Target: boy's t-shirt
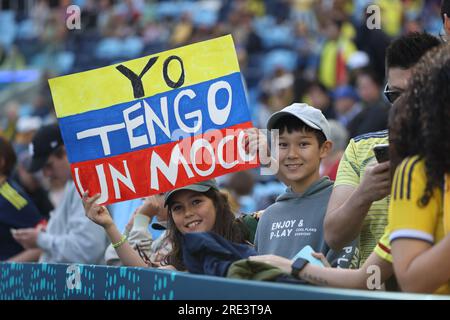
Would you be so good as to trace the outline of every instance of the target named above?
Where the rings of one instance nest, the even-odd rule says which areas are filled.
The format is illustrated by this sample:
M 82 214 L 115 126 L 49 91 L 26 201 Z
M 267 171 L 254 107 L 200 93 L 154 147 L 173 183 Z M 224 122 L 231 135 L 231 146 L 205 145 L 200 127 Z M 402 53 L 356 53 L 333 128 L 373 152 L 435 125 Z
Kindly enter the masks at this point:
M 345 268 L 358 266 L 354 259 L 355 255 L 355 250 L 354 246 L 348 246 L 341 252 L 337 254 L 330 250 L 325 242 L 323 234 L 323 222 L 329 198 L 331 194 L 333 183 L 326 177 L 319 180 L 311 186 L 302 194 L 294 193 L 290 187 L 286 192 L 278 197 L 275 203 L 266 209 L 260 219 L 257 227 L 255 239 L 255 244 L 258 254 L 274 254 L 291 259 L 306 245 L 310 245 L 315 252 L 322 252 L 330 262 Z
M 369 162 L 376 161 L 373 148 L 377 144 L 384 144 L 388 143 L 388 130 L 370 133 L 353 138 L 348 145 L 342 158 L 338 170 L 336 180 L 334 184 L 335 187 L 342 185 L 357 187 L 361 182 L 366 168 Z M 360 265 L 362 265 L 372 252 L 383 234 L 387 224 L 387 220 L 389 203 L 389 196 L 378 201 L 373 202 L 364 220 L 359 239 Z

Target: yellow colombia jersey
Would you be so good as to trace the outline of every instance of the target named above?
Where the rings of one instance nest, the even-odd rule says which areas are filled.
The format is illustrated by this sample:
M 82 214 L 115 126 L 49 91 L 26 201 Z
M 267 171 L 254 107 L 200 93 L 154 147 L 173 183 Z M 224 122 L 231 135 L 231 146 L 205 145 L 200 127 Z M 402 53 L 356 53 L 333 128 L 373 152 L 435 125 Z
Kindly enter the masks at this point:
M 388 143 L 388 132 L 386 130 L 362 135 L 351 139 L 340 162 L 334 186 L 344 185 L 357 187 L 363 178 L 366 167 L 369 162 L 376 161 L 373 151 L 373 147 L 377 144 L 383 144 Z M 389 196 L 379 201 L 373 202 L 363 223 L 360 239 L 360 259 L 360 267 L 373 251 L 378 241 L 382 236 L 387 223 L 387 216 L 389 201 Z
M 423 240 L 432 244 L 436 244 L 449 234 L 448 226 L 444 226 L 444 220 L 447 222 L 450 215 L 448 202 L 445 207 L 446 212 L 444 214 L 444 198 L 446 203 L 450 198 L 449 182 L 448 175 L 443 198 L 442 190 L 437 188 L 433 191 L 433 195 L 426 206 L 422 207 L 418 206 L 418 201 L 422 197 L 426 184 L 425 161 L 415 157 L 405 159 L 396 170 L 392 187 L 391 197 L 391 201 L 389 209 L 389 218 L 390 242 L 400 238 L 411 238 Z M 442 286 L 434 293 L 446 294 L 450 294 L 450 281 Z
M 391 249 L 389 239 L 390 233 L 387 227 L 384 234 L 383 234 L 374 250 L 375 253 L 381 258 L 391 263 L 393 262 L 392 256 L 391 253 Z

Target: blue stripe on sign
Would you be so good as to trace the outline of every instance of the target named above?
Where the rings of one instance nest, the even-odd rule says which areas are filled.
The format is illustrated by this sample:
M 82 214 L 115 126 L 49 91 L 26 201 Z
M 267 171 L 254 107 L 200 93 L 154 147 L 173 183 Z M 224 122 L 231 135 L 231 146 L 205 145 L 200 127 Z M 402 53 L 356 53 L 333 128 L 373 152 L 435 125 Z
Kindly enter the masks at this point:
M 103 109 L 91 111 L 58 119 L 62 134 L 68 153 L 70 162 L 72 163 L 113 156 L 175 141 L 191 136 L 197 135 L 213 128 L 221 129 L 251 120 L 250 118 L 240 72 L 198 84 L 126 103 L 120 104 Z M 228 118 L 223 117 L 216 117 L 214 123 L 208 111 L 208 92 L 211 86 L 220 81 L 228 83 L 232 92 L 231 110 Z M 169 136 L 154 122 L 150 120 L 150 108 L 165 126 L 162 108 L 167 97 L 167 116 L 169 127 Z M 225 108 L 229 100 L 228 89 L 222 88 L 216 92 L 215 98 L 217 109 L 221 110 Z M 202 126 L 195 131 L 187 133 L 181 128 L 180 121 L 188 127 L 196 127 L 197 118 L 194 114 L 186 119 L 185 115 L 200 110 L 202 115 Z M 174 103 L 179 92 L 190 89 L 195 93 L 195 98 L 185 95 L 179 100 L 179 121 L 176 119 Z M 128 113 L 129 123 L 135 122 L 135 127 L 129 135 L 125 123 L 127 109 Z M 105 131 L 103 145 L 101 136 L 98 131 L 94 133 L 92 129 L 103 127 Z M 149 123 L 153 125 L 154 130 L 153 141 L 149 133 Z M 134 146 L 130 141 L 129 136 L 134 136 Z M 78 134 L 81 139 L 76 139 Z

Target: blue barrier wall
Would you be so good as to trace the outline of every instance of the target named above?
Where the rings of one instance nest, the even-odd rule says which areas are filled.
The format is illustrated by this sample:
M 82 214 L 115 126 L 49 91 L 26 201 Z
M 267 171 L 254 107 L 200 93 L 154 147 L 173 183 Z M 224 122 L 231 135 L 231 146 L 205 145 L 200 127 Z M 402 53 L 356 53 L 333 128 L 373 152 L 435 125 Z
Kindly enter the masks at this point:
M 306 285 L 282 284 L 257 281 L 247 281 L 199 275 L 162 270 L 125 267 L 116 267 L 85 265 L 14 263 L 0 263 L 0 300 L 11 300 L 15 299 L 38 300 L 95 299 L 100 300 L 123 299 L 146 300 L 209 300 L 213 299 L 257 300 L 334 299 L 450 299 L 450 296 L 424 295 L 397 293 L 375 292 L 314 287 Z

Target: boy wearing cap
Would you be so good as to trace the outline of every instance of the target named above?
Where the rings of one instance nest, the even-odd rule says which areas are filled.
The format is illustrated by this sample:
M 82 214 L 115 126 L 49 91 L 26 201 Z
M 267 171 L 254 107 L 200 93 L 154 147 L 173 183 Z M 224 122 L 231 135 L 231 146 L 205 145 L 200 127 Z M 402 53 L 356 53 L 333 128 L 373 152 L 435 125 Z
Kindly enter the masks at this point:
M 325 237 L 328 243 L 333 249 L 337 250 L 343 247 L 345 243 L 352 239 L 359 238 L 360 266 L 362 266 L 382 238 L 387 224 L 387 217 L 391 187 L 390 174 L 390 160 L 380 163 L 376 161 L 373 149 L 377 144 L 385 144 L 389 142 L 388 131 L 372 132 L 352 138 L 345 151 L 339 166 L 333 192 L 330 199 L 324 222 Z M 440 45 L 439 40 L 430 34 L 424 33 L 411 33 L 400 37 L 392 42 L 386 51 L 386 67 L 388 83 L 384 92 L 388 100 L 393 103 L 407 88 L 414 66 L 426 52 Z M 386 249 L 384 253 L 390 255 L 390 250 Z
M 45 231 L 38 229 L 21 229 L 16 232 L 15 239 L 24 247 L 28 249 L 39 248 L 43 251 L 39 261 L 51 263 L 69 263 L 102 264 L 107 242 L 103 230 L 85 217 L 83 205 L 80 197 L 71 178 L 70 166 L 58 126 L 55 124 L 42 127 L 36 134 L 30 146 L 30 152 L 32 156 L 30 171 L 35 172 L 41 170 L 47 178 L 66 181 L 63 198 L 54 211 L 50 213 L 50 219 Z
M 259 254 L 275 254 L 291 259 L 306 245 L 310 245 L 314 251 L 328 254 L 329 249 L 324 240 L 323 233 L 323 221 L 329 198 L 332 192 L 333 182 L 327 177 L 320 178 L 319 169 L 321 160 L 326 157 L 332 148 L 332 143 L 329 138 L 330 130 L 328 122 L 321 111 L 306 104 L 295 103 L 270 116 L 267 126 L 268 130 L 279 130 L 278 160 L 279 164 L 278 176 L 288 187 L 285 193 L 279 196 L 274 204 L 268 207 L 258 223 L 255 239 L 255 244 Z

